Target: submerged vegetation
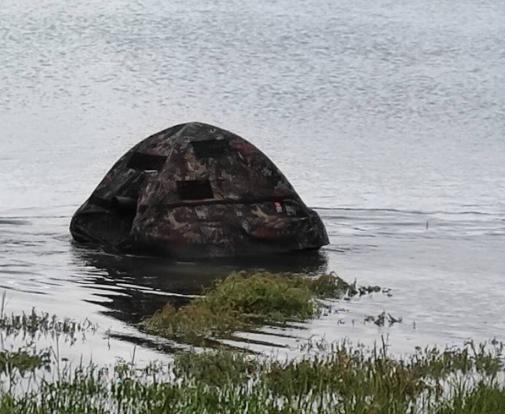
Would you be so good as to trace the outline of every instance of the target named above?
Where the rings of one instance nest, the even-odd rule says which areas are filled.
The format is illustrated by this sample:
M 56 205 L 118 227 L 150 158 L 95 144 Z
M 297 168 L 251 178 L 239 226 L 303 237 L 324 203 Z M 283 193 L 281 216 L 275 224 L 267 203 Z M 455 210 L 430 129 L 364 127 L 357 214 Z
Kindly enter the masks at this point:
M 318 277 L 309 277 L 297 274 L 275 274 L 264 272 L 251 274 L 241 272 L 234 273 L 219 281 L 201 297 L 196 298 L 178 309 L 169 304 L 144 322 L 143 326 L 148 332 L 168 338 L 198 344 L 210 337 L 221 337 L 240 329 L 252 328 L 266 324 L 284 324 L 291 321 L 300 321 L 317 316 L 323 306 L 317 299 L 335 299 L 380 291 L 380 287 L 356 287 L 356 284 L 350 284 L 335 275 L 322 275 Z

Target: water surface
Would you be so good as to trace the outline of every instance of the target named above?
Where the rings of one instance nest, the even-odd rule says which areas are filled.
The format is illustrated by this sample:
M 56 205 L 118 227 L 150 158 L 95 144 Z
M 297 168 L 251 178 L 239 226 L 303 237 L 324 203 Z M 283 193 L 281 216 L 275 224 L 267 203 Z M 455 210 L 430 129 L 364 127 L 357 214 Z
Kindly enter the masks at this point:
M 330 0 L 241 2 L 237 0 L 201 1 L 70 1 L 44 0 L 37 2 L 3 0 L 0 13 L 0 286 L 7 291 L 7 307 L 13 311 L 38 309 L 76 318 L 90 317 L 102 328 L 86 345 L 97 358 L 130 355 L 133 343 L 140 344 L 138 358 L 159 356 L 159 340 L 141 335 L 134 324 L 168 299 L 193 293 L 216 277 L 237 268 L 261 266 L 265 268 L 336 272 L 347 279 L 390 287 L 394 296 L 377 295 L 342 304 L 343 310 L 307 324 L 309 329 L 290 331 L 296 338 L 288 339 L 267 328 L 264 334 L 243 334 L 247 338 L 292 345 L 312 335 L 372 342 L 387 334 L 393 347 L 406 351 L 418 344 L 448 344 L 504 337 L 505 230 L 505 7 L 501 1 L 364 1 L 347 2 Z M 170 125 L 193 120 L 214 123 L 248 138 L 277 163 L 307 203 L 319 211 L 329 232 L 331 244 L 312 260 L 219 264 L 181 263 L 108 255 L 74 246 L 68 232 L 69 219 L 116 159 L 140 139 Z M 388 329 L 362 322 L 366 315 L 385 310 L 404 320 Z

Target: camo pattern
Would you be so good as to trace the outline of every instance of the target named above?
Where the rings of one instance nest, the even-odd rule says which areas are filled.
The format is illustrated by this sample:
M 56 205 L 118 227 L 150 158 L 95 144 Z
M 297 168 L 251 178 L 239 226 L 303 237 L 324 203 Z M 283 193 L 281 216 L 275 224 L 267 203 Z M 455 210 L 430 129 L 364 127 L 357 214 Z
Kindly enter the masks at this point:
M 284 176 L 264 154 L 244 139 L 228 131 L 202 123 L 188 123 L 172 127 L 147 138 L 128 151 L 111 169 L 89 198 L 76 212 L 69 227 L 76 241 L 97 244 L 116 251 L 143 252 L 185 258 L 254 255 L 295 250 L 316 249 L 328 243 L 327 233 L 317 213 L 307 207 Z

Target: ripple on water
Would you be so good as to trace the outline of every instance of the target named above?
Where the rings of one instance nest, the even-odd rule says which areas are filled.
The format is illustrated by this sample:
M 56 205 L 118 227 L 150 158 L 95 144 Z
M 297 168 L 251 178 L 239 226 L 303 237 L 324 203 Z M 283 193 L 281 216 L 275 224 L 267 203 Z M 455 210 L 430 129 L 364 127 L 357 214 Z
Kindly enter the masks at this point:
M 505 124 L 505 94 L 499 86 L 505 83 L 503 44 L 505 11 L 500 2 L 374 1 L 339 2 L 334 0 L 255 2 L 196 0 L 157 2 L 89 1 L 76 4 L 46 0 L 41 8 L 23 0 L 5 2 L 0 10 L 0 39 L 2 46 L 0 81 L 0 283 L 12 296 L 11 309 L 45 308 L 65 316 L 95 318 L 119 338 L 115 346 L 122 350 L 121 341 L 145 340 L 133 324 L 172 297 L 181 301 L 233 270 L 241 267 L 318 272 L 335 271 L 346 278 L 393 288 L 393 297 L 376 296 L 338 304 L 348 310 L 325 316 L 301 328 L 283 331 L 298 338 L 291 341 L 279 334 L 277 343 L 293 344 L 311 335 L 377 340 L 384 333 L 399 347 L 503 336 L 504 305 L 505 174 L 503 128 Z M 332 242 L 318 257 L 256 263 L 178 263 L 135 257 L 120 257 L 74 247 L 67 232 L 70 216 L 121 153 L 144 136 L 173 124 L 196 119 L 218 124 L 244 135 L 266 152 L 280 167 L 309 205 L 318 205 Z M 404 323 L 382 328 L 362 322 L 368 314 L 376 315 L 385 310 L 404 318 Z

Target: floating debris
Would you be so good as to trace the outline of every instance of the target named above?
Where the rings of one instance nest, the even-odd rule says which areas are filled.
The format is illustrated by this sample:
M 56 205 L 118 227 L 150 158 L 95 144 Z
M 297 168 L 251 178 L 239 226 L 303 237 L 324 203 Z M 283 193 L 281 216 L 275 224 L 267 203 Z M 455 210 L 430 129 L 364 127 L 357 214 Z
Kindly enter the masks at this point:
M 377 325 L 377 326 L 382 327 L 386 325 L 391 326 L 396 323 L 400 323 L 402 322 L 402 318 L 397 318 L 393 316 L 389 313 L 386 313 L 384 310 L 383 312 L 376 316 L 369 315 L 364 318 L 364 322 L 372 322 Z

